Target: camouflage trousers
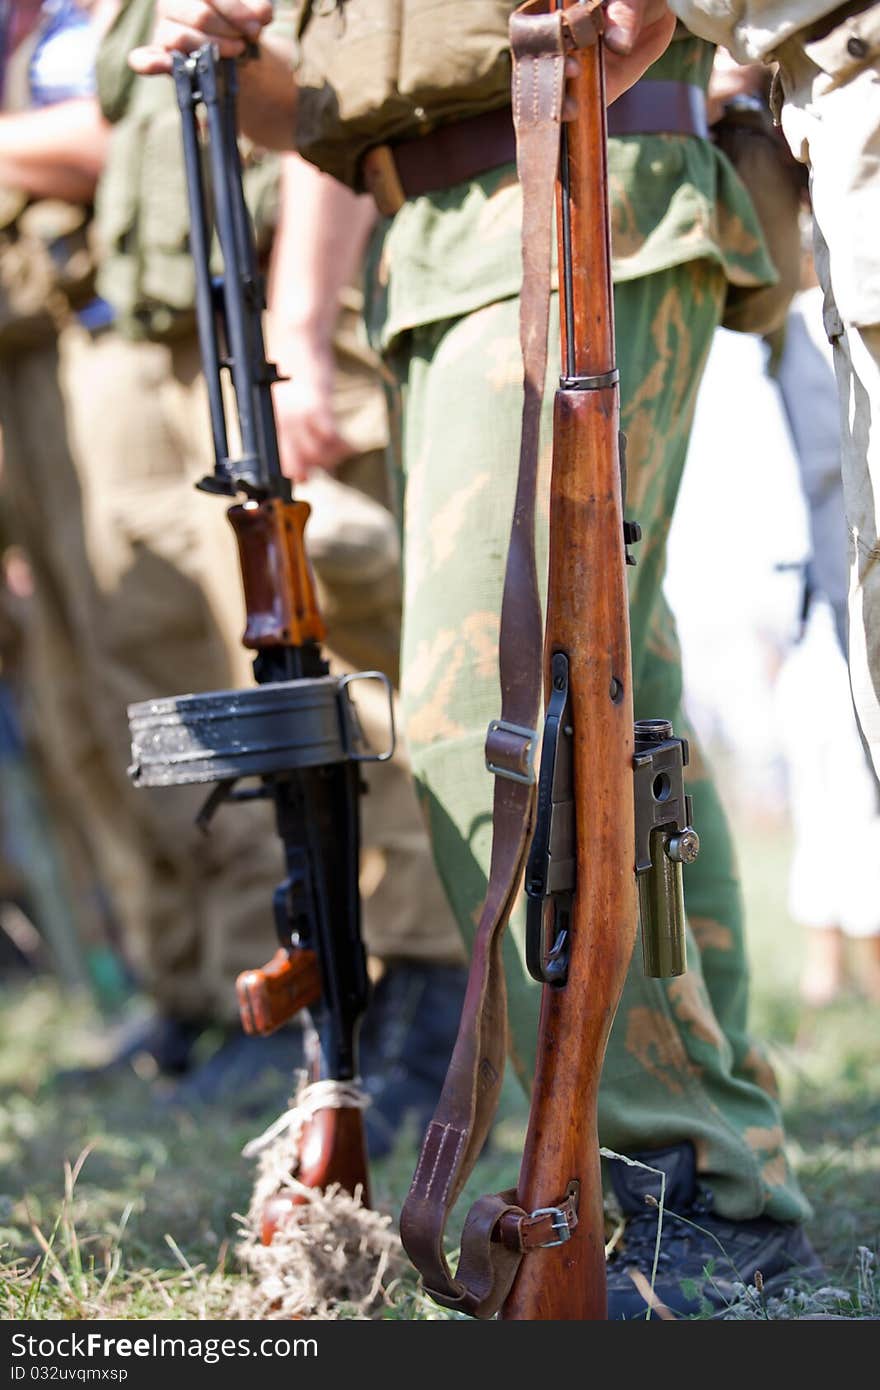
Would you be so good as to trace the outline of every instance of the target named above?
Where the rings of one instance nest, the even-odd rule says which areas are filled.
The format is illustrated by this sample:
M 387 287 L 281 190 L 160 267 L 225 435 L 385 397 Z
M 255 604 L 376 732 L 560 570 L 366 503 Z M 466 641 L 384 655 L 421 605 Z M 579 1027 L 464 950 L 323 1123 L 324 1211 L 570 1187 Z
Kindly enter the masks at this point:
M 801 1219 L 809 1210 L 788 1167 L 772 1071 L 747 1032 L 748 976 L 741 897 L 730 832 L 714 784 L 683 717 L 681 661 L 673 619 L 661 595 L 667 535 L 683 468 L 698 384 L 723 301 L 725 276 L 709 261 L 698 261 L 617 285 L 615 293 L 623 425 L 628 441 L 628 514 L 637 518 L 644 530 L 630 591 L 636 717 L 665 716 L 692 739 L 689 785 L 703 849 L 686 874 L 689 970 L 669 982 L 645 978 L 636 953 L 610 1038 L 600 1095 L 600 1141 L 624 1155 L 692 1139 L 701 1175 L 715 1193 L 717 1211 L 735 1220 L 768 1214 L 779 1219 Z M 491 839 L 492 780 L 483 765 L 486 724 L 499 713 L 497 650 L 500 606 L 518 450 L 522 386 L 517 299 L 507 299 L 459 318 L 418 327 L 402 339 L 391 360 L 401 387 L 405 582 L 402 691 L 407 738 L 443 881 L 464 932 L 473 934 L 485 891 Z M 522 915 L 516 912 L 506 941 L 513 1065 L 526 1086 L 533 1072 L 538 997 L 522 961 Z M 551 402 L 558 368 L 552 365 L 545 404 L 538 525 L 539 574 L 546 574 Z M 555 302 L 550 344 L 558 341 Z

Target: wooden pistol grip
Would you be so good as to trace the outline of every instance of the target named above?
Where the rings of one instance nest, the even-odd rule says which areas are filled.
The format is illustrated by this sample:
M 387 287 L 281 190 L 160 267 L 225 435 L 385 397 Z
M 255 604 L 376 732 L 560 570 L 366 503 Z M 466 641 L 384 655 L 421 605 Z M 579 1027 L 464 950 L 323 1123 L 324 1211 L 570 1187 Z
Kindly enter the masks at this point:
M 300 1164 L 294 1176 L 306 1186 L 324 1191 L 331 1184 L 338 1184 L 352 1195 L 360 1188 L 364 1205 L 369 1206 L 371 1201 L 368 1176 L 368 1159 L 362 1109 L 356 1107 L 320 1109 L 305 1126 L 300 1141 Z M 263 1208 L 261 1226 L 261 1240 L 264 1245 L 270 1244 L 275 1233 L 293 1209 L 306 1200 L 288 1192 L 281 1192 L 268 1199 Z
M 296 1015 L 299 1011 L 316 1003 L 323 990 L 317 955 L 309 950 L 280 948 L 270 962 L 262 968 L 244 972 L 237 977 L 236 986 L 242 1026 L 247 1034 L 265 1036 L 272 1033 Z
M 272 498 L 257 504 L 251 502 L 231 507 L 226 513 L 236 535 L 247 614 L 243 645 L 251 649 L 282 646 L 301 646 L 310 641 L 320 643 L 326 637 L 326 629 L 317 604 L 314 581 L 304 544 L 304 530 L 310 511 L 309 503 Z

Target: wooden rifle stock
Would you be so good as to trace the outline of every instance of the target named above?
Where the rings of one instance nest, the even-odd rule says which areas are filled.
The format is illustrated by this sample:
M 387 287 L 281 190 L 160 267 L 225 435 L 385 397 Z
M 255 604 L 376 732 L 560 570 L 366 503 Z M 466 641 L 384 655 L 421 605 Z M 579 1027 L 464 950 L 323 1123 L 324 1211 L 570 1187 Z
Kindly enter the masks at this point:
M 697 850 L 680 773 L 687 752 L 665 720 L 644 721 L 634 730 L 626 564 L 639 529 L 622 516 L 625 489 L 614 344 L 601 9 L 597 0 L 563 6 L 555 0 L 525 0 L 510 20 L 518 172 L 523 192 L 523 285 L 520 314 L 524 399 L 519 471 L 502 606 L 499 652 L 502 715 L 488 726 L 485 762 L 495 777 L 492 854 L 486 898 L 478 922 L 464 1007 L 449 1072 L 401 1216 L 401 1238 L 433 1299 L 479 1318 L 603 1320 L 607 1315 L 602 1188 L 597 1124 L 599 1083 L 612 1024 L 631 958 L 638 922 L 637 873 L 650 877 L 651 959 L 683 969 L 680 871 Z M 536 1071 L 518 1188 L 477 1200 L 464 1223 L 457 1270 L 450 1269 L 445 1250 L 445 1226 L 488 1133 L 500 1091 L 505 995 L 500 941 L 524 871 L 527 902 L 526 956 L 530 972 L 543 984 Z M 543 639 L 544 726 L 536 793 L 534 776 L 541 683 L 541 616 L 534 574 L 534 530 L 540 414 L 547 364 L 554 202 L 558 240 L 563 372 L 554 405 L 548 603 Z M 566 59 L 577 59 L 575 121 L 562 122 Z
M 657 977 L 682 974 L 686 966 L 681 868 L 700 848 L 682 776 L 688 749 L 664 718 L 634 722 L 626 566 L 640 529 L 624 519 L 625 472 L 618 423 L 606 155 L 607 149 L 600 0 L 562 5 L 556 0 L 527 0 L 511 15 L 512 101 L 523 202 L 520 334 L 524 371 L 524 403 L 518 476 L 502 603 L 499 650 L 501 716 L 488 725 L 485 763 L 495 777 L 492 851 L 487 892 L 478 922 L 458 1035 L 442 1093 L 400 1217 L 403 1244 L 435 1301 L 478 1318 L 603 1320 L 607 1315 L 603 1205 L 597 1125 L 599 1083 L 610 1032 L 631 958 L 640 915 L 646 974 Z M 457 1269 L 450 1269 L 445 1248 L 446 1223 L 485 1142 L 498 1101 L 504 1064 L 506 998 L 501 939 L 524 872 L 527 901 L 526 957 L 529 970 L 543 985 L 534 1088 L 518 1188 L 477 1200 L 463 1225 Z M 554 405 L 548 602 L 543 644 L 545 711 L 536 794 L 535 778 L 542 663 L 542 623 L 535 567 L 534 533 L 541 405 L 546 377 L 554 203 L 558 236 L 563 371 Z M 566 59 L 577 59 L 575 121 L 563 122 Z
M 608 1037 L 631 957 L 637 925 L 633 803 L 633 711 L 609 237 L 602 45 L 579 52 L 580 75 L 573 84 L 579 113 L 563 134 L 557 214 L 558 219 L 563 377 L 555 399 L 550 511 L 550 552 L 545 644 L 546 705 L 567 668 L 568 715 L 562 738 L 570 741 L 576 852 L 575 885 L 563 926 L 552 895 L 541 906 L 547 939 L 555 942 L 566 929 L 564 982 L 544 983 L 539 1026 L 539 1048 L 516 1204 L 529 1212 L 558 1205 L 560 1195 L 577 1185 L 577 1224 L 563 1245 L 530 1251 L 500 1312 L 503 1319 L 605 1319 L 606 1305 L 603 1199 L 597 1131 L 598 1088 Z

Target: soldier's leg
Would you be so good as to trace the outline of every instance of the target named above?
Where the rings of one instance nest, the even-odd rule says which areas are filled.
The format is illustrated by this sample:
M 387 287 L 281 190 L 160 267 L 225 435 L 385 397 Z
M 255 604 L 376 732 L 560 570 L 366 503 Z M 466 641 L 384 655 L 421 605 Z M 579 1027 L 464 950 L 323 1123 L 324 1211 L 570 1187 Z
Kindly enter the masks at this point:
M 507 301 L 414 336 L 403 374 L 406 461 L 404 693 L 410 747 L 430 819 L 440 869 L 463 930 L 471 929 L 483 900 L 491 832 L 491 780 L 482 768 L 486 724 L 498 713 L 497 662 L 498 616 L 518 444 L 521 384 L 516 301 Z M 765 1088 L 733 1072 L 734 1047 L 723 1032 L 737 1014 L 726 1001 L 733 991 L 713 985 L 723 1019 L 715 1015 L 696 938 L 691 934 L 691 974 L 687 983 L 642 980 L 636 957 L 611 1038 L 601 1104 L 603 1142 L 631 1151 L 688 1138 L 704 1142 L 698 1156 L 712 1180 L 719 1210 L 736 1220 L 764 1212 L 787 1220 L 805 1210 L 800 1194 L 781 1172 L 770 1182 L 766 1155 L 778 1148 L 779 1112 Z M 651 678 L 651 661 L 676 665 L 675 653 L 653 649 L 652 615 L 664 573 L 666 534 L 682 469 L 698 380 L 720 312 L 724 281 L 719 271 L 693 264 L 616 287 L 615 298 L 629 474 L 628 512 L 641 521 L 645 536 L 634 575 L 631 607 L 637 712 L 644 713 L 640 685 L 664 695 L 663 681 Z M 687 889 L 700 917 L 721 923 L 736 942 L 735 957 L 743 965 L 741 925 L 727 832 L 711 792 L 696 790 L 707 841 L 697 883 Z M 531 1076 L 537 1003 L 508 942 L 512 1029 L 521 1075 Z M 628 1086 L 625 1136 L 615 1099 Z M 540 544 L 539 574 L 545 570 L 546 536 Z M 461 420 L 461 439 L 450 436 L 455 420 Z M 549 469 L 549 431 L 541 463 Z M 674 706 L 658 713 L 676 718 Z
M 714 783 L 694 741 L 687 776 L 703 846 L 696 862 L 685 870 L 685 898 L 689 927 L 689 969 L 679 981 L 646 981 L 637 949 L 612 1034 L 600 1103 L 608 1146 L 629 1152 L 637 1146 L 637 1133 L 654 1132 L 662 1142 L 670 1133 L 662 1092 L 682 1086 L 680 1037 L 684 1039 L 689 1068 L 699 1068 L 702 1079 L 685 1105 L 701 1171 L 712 1173 L 712 1183 L 724 1214 L 740 1218 L 764 1209 L 783 1220 L 802 1215 L 803 1204 L 786 1166 L 772 1072 L 746 1032 L 748 980 L 741 896 L 731 835 Z M 687 734 L 681 712 L 681 661 L 674 625 L 660 591 L 665 570 L 666 543 L 688 445 L 694 406 L 724 285 L 713 266 L 684 267 L 677 280 L 664 286 L 655 278 L 618 287 L 616 294 L 618 353 L 622 386 L 621 423 L 628 440 L 629 486 L 628 511 L 642 522 L 644 536 L 630 581 L 635 717 L 670 717 L 677 731 Z M 652 1091 L 643 1087 L 646 1068 L 659 1083 L 652 1114 Z M 743 1145 L 750 1154 L 750 1163 L 742 1162 Z M 673 1076 L 664 1079 L 666 1057 Z
M 380 670 L 391 681 L 397 744 L 392 760 L 362 765 L 367 790 L 362 805 L 362 841 L 364 848 L 362 879 L 364 941 L 376 964 L 400 960 L 458 967 L 466 961 L 464 943 L 434 867 L 429 837 L 417 802 L 397 698 L 402 594 L 398 528 L 389 506 L 387 464 L 384 453 L 377 451 L 348 460 L 331 478 L 319 474 L 296 490 L 313 507 L 305 535 L 318 586 L 319 606 L 327 624 L 327 646 L 333 671 Z M 377 752 L 388 747 L 391 734 L 388 697 L 378 682 L 356 682 L 351 688 L 367 743 Z
M 70 804 L 70 789 L 56 783 L 58 768 L 47 760 L 37 703 L 42 690 L 35 680 L 35 657 L 40 649 L 34 630 L 39 600 L 32 591 L 33 571 L 26 572 L 21 546 L 3 555 L 8 568 L 0 585 L 0 953 L 6 961 L 53 966 L 63 989 L 91 987 L 100 1006 L 118 1006 L 125 992 L 125 975 L 116 947 L 110 903 L 98 877 L 89 840 L 76 820 L 80 808 Z M 0 517 L 0 547 L 10 540 L 7 515 Z
M 311 511 L 305 533 L 306 545 L 316 581 L 319 607 L 327 627 L 327 646 L 348 670 L 380 669 L 396 688 L 398 683 L 401 601 L 400 547 L 398 529 L 387 495 L 387 462 L 383 451 L 376 450 L 345 460 L 333 473 L 317 472 L 295 488 L 297 499 L 308 501 Z
M 374 1099 L 366 1118 L 371 1155 L 386 1154 L 407 1117 L 424 1129 L 435 1108 L 455 1038 L 466 982 L 464 942 L 435 868 L 430 841 L 416 796 L 395 688 L 392 692 L 398 746 L 391 761 L 361 766 L 366 790 L 361 806 L 363 935 L 375 988 L 361 1034 L 362 1075 Z M 333 671 L 378 670 L 398 685 L 401 608 L 400 554 L 397 523 L 389 507 L 388 467 L 384 453 L 374 452 L 348 460 L 332 477 L 318 474 L 296 490 L 313 507 L 305 535 L 318 585 L 319 606 L 327 623 L 327 648 Z M 367 743 L 376 751 L 387 748 L 391 731 L 386 690 L 377 681 L 356 682 L 351 688 Z
M 616 1152 L 631 1153 L 645 1147 L 645 1134 L 653 1135 L 652 1149 L 679 1141 L 685 1131 L 695 1146 L 698 1172 L 709 1175 L 718 1208 L 736 1220 L 765 1212 L 781 1220 L 801 1219 L 807 1209 L 786 1162 L 774 1074 L 762 1049 L 747 1030 L 749 979 L 742 900 L 734 846 L 723 805 L 697 739 L 681 707 L 681 663 L 673 619 L 661 595 L 648 630 L 648 649 L 635 690 L 635 717 L 668 717 L 689 743 L 690 759 L 685 776 L 701 841 L 700 855 L 684 872 L 688 971 L 676 980 L 661 981 L 645 978 L 638 941 L 609 1044 L 600 1095 L 600 1119 L 604 1144 Z

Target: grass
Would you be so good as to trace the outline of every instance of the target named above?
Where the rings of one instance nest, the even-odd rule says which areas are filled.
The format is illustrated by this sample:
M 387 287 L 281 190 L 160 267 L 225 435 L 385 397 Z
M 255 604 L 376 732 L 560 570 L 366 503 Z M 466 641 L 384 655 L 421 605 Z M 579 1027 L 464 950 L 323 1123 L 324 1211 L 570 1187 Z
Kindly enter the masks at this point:
M 244 1278 L 236 1254 L 237 1214 L 247 1209 L 253 1172 L 240 1150 L 262 1122 L 242 1122 L 208 1110 L 196 1120 L 158 1105 L 153 1085 L 135 1078 L 80 1090 L 62 1090 L 52 1083 L 53 1071 L 88 1058 L 96 1024 L 87 1002 L 61 993 L 51 978 L 8 982 L 0 992 L 0 1319 L 188 1319 L 224 1317 Z M 855 997 L 805 1020 L 796 993 L 804 940 L 784 906 L 788 843 L 784 825 L 757 826 L 740 816 L 735 820 L 749 913 L 754 1032 L 769 1041 L 780 1085 L 791 1157 L 815 1212 L 810 1234 L 827 1267 L 832 1295 L 781 1304 L 752 1289 L 730 1314 L 747 1318 L 836 1315 L 856 1318 L 880 1316 L 877 1256 L 880 1249 L 880 1011 Z M 507 1086 L 491 1154 L 477 1166 L 459 1210 L 476 1196 L 516 1182 L 525 1107 L 512 1083 Z M 407 1145 L 373 1170 L 374 1204 L 395 1212 L 412 1176 L 416 1148 Z M 405 1275 L 385 1316 L 402 1319 L 446 1317 Z
M 0 1318 L 223 1318 L 243 1278 L 235 1252 L 242 1225 L 235 1215 L 247 1211 L 255 1165 L 241 1156 L 242 1147 L 276 1112 L 242 1123 L 211 1107 L 191 1116 L 162 1107 L 150 1083 L 133 1077 L 75 1090 L 53 1086 L 52 1072 L 87 1060 L 92 1050 L 95 1021 L 87 1002 L 62 995 L 53 981 L 45 979 L 0 991 Z M 515 1179 L 521 1122 L 500 1120 L 496 1152 L 473 1179 L 463 1203 L 492 1188 L 510 1185 Z M 394 1156 L 372 1167 L 374 1205 L 396 1211 L 413 1173 L 416 1146 L 404 1143 Z M 419 1293 L 414 1276 L 397 1284 L 391 1317 L 432 1318 L 445 1315 Z M 523 1114 L 518 1093 L 511 1085 L 505 1109 Z

